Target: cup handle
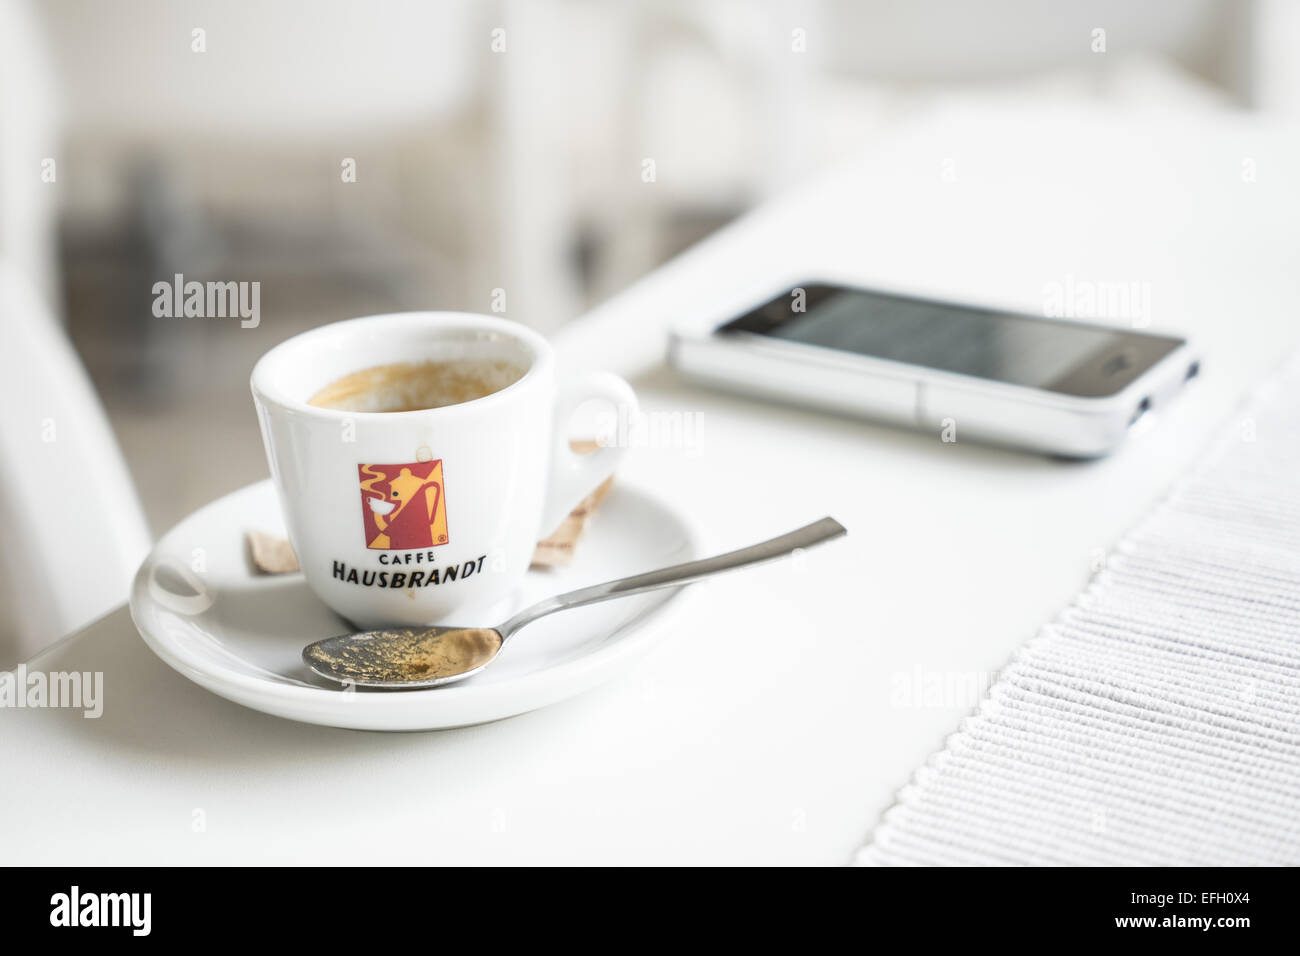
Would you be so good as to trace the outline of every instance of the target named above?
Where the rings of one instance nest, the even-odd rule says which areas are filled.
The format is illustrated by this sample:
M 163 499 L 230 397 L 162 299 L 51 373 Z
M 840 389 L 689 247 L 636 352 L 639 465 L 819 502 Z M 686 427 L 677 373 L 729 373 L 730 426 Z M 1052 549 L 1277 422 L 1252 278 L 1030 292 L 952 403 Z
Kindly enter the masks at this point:
M 561 387 L 555 409 L 553 427 L 553 446 L 547 498 L 540 531 L 543 537 L 553 532 L 576 505 L 614 472 L 627 450 L 615 442 L 605 445 L 590 453 L 581 454 L 571 449 L 568 427 L 578 407 L 587 401 L 604 399 L 613 404 L 620 416 L 635 417 L 639 406 L 635 393 L 626 381 L 612 373 L 598 372 L 579 377 L 576 381 Z

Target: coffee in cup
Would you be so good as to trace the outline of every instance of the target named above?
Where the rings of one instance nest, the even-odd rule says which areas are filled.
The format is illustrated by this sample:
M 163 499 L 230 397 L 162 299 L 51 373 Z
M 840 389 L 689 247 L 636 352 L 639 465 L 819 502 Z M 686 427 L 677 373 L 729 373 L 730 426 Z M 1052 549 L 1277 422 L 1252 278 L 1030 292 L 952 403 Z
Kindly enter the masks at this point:
M 523 376 L 525 369 L 507 360 L 464 359 L 459 361 L 405 362 L 378 366 L 351 373 L 327 385 L 307 401 L 315 407 L 370 412 L 401 412 L 444 407 L 482 398 L 512 385 Z

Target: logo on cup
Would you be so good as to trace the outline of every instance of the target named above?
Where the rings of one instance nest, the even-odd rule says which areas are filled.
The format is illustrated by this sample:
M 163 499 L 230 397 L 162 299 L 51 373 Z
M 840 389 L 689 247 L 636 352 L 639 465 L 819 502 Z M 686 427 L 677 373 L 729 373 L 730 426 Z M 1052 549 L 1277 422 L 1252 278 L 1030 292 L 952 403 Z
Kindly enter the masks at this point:
M 438 459 L 402 464 L 359 464 L 358 468 L 367 548 L 377 550 L 404 550 L 429 548 L 447 543 L 448 537 L 442 461 Z

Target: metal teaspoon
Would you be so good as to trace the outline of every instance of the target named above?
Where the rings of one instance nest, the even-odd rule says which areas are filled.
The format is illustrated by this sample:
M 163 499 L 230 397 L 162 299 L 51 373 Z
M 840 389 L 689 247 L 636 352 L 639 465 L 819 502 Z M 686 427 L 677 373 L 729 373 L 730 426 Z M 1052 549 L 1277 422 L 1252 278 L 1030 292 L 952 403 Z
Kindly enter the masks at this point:
M 496 658 L 506 643 L 520 628 L 550 613 L 653 590 L 690 583 L 718 573 L 779 558 L 847 534 L 846 529 L 829 516 L 799 529 L 739 550 L 586 587 L 546 599 L 520 611 L 505 622 L 493 628 L 443 626 L 387 629 L 338 636 L 311 643 L 302 652 L 303 661 L 318 675 L 343 684 L 380 689 L 415 689 L 435 687 L 462 680 L 484 669 Z

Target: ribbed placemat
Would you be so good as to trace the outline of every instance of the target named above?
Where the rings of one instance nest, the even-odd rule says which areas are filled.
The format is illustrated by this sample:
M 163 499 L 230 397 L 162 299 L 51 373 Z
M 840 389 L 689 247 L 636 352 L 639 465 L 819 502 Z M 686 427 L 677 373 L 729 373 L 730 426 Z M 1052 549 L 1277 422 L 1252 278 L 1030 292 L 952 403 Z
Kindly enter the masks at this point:
M 1300 864 L 1300 364 L 1293 360 L 1257 394 L 1202 461 L 1120 545 L 1085 592 L 1003 669 L 978 709 L 904 788 L 856 860 L 863 865 L 1184 865 Z

